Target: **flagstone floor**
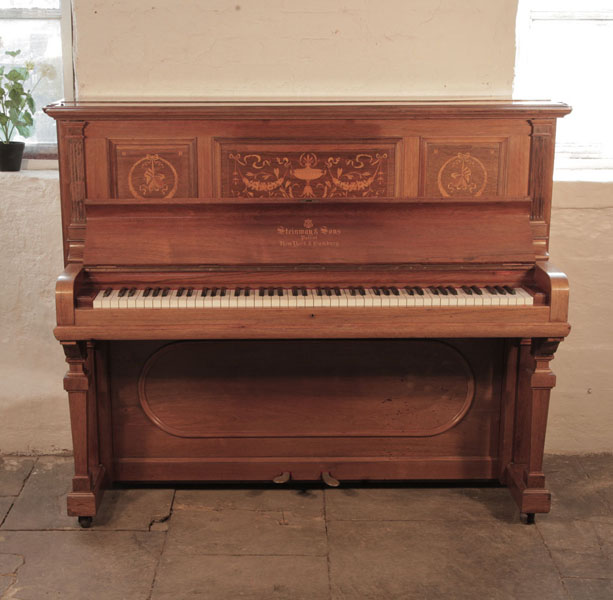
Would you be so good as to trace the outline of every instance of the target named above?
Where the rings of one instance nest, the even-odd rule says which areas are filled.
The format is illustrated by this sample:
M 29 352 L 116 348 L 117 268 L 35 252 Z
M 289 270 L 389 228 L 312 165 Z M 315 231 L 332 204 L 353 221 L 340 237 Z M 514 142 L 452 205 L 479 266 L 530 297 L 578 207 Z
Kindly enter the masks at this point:
M 203 487 L 199 488 L 127 487 L 108 492 L 91 529 L 81 529 L 74 518 L 65 516 L 65 498 L 73 471 L 70 457 L 0 457 L 0 598 L 8 600 L 181 600 L 185 599 L 310 600 L 427 600 L 431 599 L 538 600 L 613 600 L 613 455 L 548 456 L 545 469 L 554 500 L 550 515 L 537 515 L 535 526 L 522 524 L 507 489 L 491 486 L 401 485 L 295 489 L 258 487 Z

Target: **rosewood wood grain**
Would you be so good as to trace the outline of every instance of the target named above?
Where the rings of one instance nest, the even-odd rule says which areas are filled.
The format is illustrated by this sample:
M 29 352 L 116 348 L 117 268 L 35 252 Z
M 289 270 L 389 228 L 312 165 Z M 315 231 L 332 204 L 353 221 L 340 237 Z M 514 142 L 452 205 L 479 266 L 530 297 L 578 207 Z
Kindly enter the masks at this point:
M 87 203 L 88 229 L 84 255 L 85 265 L 119 265 L 165 266 L 193 265 L 326 264 L 463 263 L 530 263 L 533 259 L 527 205 L 524 200 L 494 202 L 430 202 L 421 199 L 413 202 L 331 203 L 244 203 L 238 204 L 182 203 Z
M 69 515 L 95 516 L 104 490 L 116 481 L 221 481 L 326 480 L 487 479 L 505 482 L 523 513 L 547 512 L 551 506 L 542 468 L 548 404 L 555 378 L 548 367 L 559 341 L 568 334 L 568 279 L 548 263 L 555 120 L 571 111 L 565 104 L 506 101 L 434 101 L 428 102 L 228 103 L 92 102 L 58 103 L 44 110 L 58 121 L 65 269 L 56 286 L 57 338 L 62 342 L 70 369 L 66 377 L 75 457 L 75 475 L 68 499 Z M 533 295 L 534 306 L 355 309 L 171 309 L 95 310 L 92 299 L 104 287 L 304 286 L 451 285 L 521 286 Z

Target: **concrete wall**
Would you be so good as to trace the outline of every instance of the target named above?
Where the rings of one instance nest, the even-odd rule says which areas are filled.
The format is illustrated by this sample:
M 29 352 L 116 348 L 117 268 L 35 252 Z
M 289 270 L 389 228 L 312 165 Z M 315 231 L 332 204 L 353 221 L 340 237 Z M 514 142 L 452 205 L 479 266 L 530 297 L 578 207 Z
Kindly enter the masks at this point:
M 510 96 L 513 75 L 516 0 L 427 1 L 385 0 L 312 0 L 308 3 L 286 0 L 211 1 L 75 0 L 77 81 L 80 99 L 132 97 L 201 98 L 209 97 L 442 96 Z M 0 268 L 8 285 L 0 296 L 2 327 L 0 347 L 0 452 L 43 453 L 71 448 L 66 397 L 62 391 L 63 355 L 51 332 L 54 323 L 53 282 L 61 270 L 59 195 L 56 173 L 25 173 L 0 175 Z M 553 260 L 570 274 L 572 335 L 561 347 L 552 366 L 559 376 L 552 403 L 547 449 L 556 452 L 612 451 L 613 402 L 609 366 L 613 353 L 613 339 L 605 293 L 611 294 L 613 184 L 560 183 L 555 183 L 552 246 Z

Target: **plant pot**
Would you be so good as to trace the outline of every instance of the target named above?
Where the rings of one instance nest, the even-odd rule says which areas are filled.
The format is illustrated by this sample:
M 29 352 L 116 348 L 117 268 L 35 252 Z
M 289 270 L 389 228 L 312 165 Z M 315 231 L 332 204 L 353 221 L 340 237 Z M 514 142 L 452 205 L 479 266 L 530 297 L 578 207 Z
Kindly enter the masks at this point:
M 25 146 L 24 142 L 11 141 L 7 143 L 0 143 L 0 171 L 19 171 L 21 168 L 22 159 Z

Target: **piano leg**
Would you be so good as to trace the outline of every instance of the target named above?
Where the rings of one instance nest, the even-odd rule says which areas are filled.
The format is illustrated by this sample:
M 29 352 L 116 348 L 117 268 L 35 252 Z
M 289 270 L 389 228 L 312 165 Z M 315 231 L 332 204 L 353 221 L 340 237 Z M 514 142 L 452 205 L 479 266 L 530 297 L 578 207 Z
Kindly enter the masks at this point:
M 72 483 L 72 491 L 68 495 L 68 515 L 79 517 L 79 522 L 82 527 L 89 527 L 95 515 L 103 493 L 103 485 L 105 477 L 105 468 L 100 464 L 98 444 L 98 429 L 94 372 L 94 342 L 62 342 L 69 368 L 64 378 L 64 388 L 68 392 L 72 434 L 75 471 Z
M 516 418 L 513 443 L 513 458 L 507 469 L 507 484 L 521 512 L 527 514 L 527 524 L 534 523 L 534 513 L 546 513 L 550 511 L 551 499 L 550 493 L 545 487 L 545 478 L 542 468 L 547 418 L 550 393 L 555 384 L 555 376 L 549 365 L 561 340 L 557 338 L 523 339 L 520 346 L 518 381 L 518 390 L 516 402 Z

